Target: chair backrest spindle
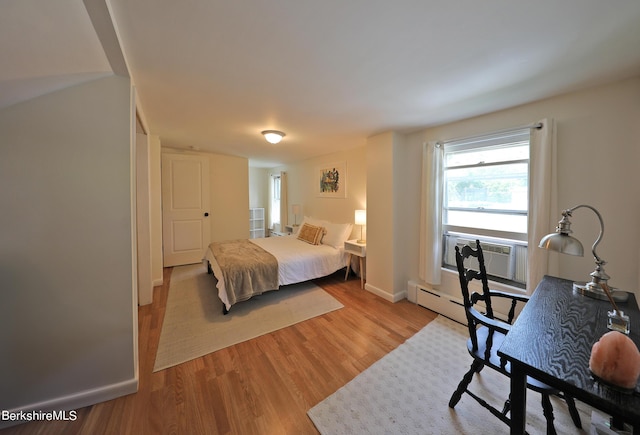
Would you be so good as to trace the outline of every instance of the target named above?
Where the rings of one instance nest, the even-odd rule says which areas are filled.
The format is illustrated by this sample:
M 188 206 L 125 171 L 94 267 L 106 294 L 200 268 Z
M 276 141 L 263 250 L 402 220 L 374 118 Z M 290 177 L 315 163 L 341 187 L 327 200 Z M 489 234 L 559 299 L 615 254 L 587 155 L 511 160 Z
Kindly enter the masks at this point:
M 487 317 L 493 319 L 494 317 L 489 288 L 483 252 L 479 240 L 476 240 L 476 250 L 469 245 L 465 245 L 461 248 L 458 246 L 455 247 L 455 254 L 460 283 L 470 335 L 474 349 L 478 349 L 476 330 L 476 320 L 470 315 L 469 310 L 480 300 L 484 302 Z M 470 293 L 469 283 L 475 279 L 481 281 L 482 285 L 482 293 Z M 476 270 L 465 267 L 464 261 L 470 257 L 477 258 L 478 266 L 478 270 Z

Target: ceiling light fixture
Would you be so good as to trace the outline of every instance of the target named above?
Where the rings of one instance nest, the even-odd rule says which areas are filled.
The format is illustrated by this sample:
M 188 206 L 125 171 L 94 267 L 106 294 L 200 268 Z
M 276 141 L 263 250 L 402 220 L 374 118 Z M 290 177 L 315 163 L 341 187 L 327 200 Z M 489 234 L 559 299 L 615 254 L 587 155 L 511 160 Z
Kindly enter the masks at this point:
M 261 132 L 264 136 L 267 141 L 273 144 L 276 144 L 280 142 L 285 135 L 285 133 L 280 131 L 274 130 L 266 130 Z

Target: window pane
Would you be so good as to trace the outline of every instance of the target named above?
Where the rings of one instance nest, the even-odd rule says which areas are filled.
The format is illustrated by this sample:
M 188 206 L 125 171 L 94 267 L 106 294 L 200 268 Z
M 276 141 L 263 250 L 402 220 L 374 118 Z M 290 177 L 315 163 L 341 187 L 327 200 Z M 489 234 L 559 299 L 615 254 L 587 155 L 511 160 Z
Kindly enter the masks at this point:
M 273 200 L 271 204 L 271 223 L 275 224 L 279 224 L 280 222 L 280 201 L 278 200 Z
M 276 200 L 280 200 L 280 189 L 281 191 L 280 185 L 280 181 L 281 183 L 280 177 L 275 177 L 273 180 L 273 199 Z
M 526 212 L 528 208 L 528 165 L 523 163 L 494 166 L 451 169 L 445 170 L 445 208 L 464 208 L 500 210 L 510 210 Z
M 271 224 L 280 224 L 280 192 L 281 180 L 279 176 L 273 176 L 272 179 L 272 186 L 270 206 L 270 210 Z
M 518 145 L 500 146 L 496 146 L 485 148 L 480 148 L 473 150 L 469 150 L 457 152 L 447 152 L 446 154 L 445 167 L 468 165 L 474 165 L 480 163 L 491 163 L 507 161 L 522 160 L 528 160 L 529 156 L 529 145 L 527 141 Z
M 527 233 L 527 215 L 507 215 L 492 213 L 469 211 L 456 211 L 450 210 L 446 212 L 446 225 L 471 228 L 475 228 L 505 232 Z

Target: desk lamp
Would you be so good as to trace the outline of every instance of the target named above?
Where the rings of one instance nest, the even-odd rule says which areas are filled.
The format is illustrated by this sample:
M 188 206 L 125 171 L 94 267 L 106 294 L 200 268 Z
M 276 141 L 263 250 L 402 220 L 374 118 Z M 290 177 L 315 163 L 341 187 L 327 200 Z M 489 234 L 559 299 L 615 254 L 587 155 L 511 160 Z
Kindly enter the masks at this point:
M 576 256 L 583 256 L 584 250 L 581 242 L 577 239 L 570 235 L 572 233 L 569 219 L 572 215 L 572 212 L 580 208 L 587 208 L 593 211 L 598 217 L 600 224 L 600 232 L 592 247 L 592 252 L 596 265 L 595 269 L 590 275 L 592 280 L 587 283 L 578 283 L 574 282 L 573 287 L 574 292 L 590 297 L 603 300 L 625 302 L 628 298 L 628 293 L 623 291 L 618 291 L 611 289 L 608 285 L 609 276 L 605 273 L 604 269 L 605 261 L 597 255 L 596 248 L 602 238 L 604 230 L 603 220 L 600 213 L 593 207 L 589 205 L 577 205 L 562 212 L 562 218 L 559 222 L 555 232 L 544 236 L 539 243 L 539 247 L 549 250 Z M 617 308 L 613 302 L 614 308 Z
M 584 249 L 580 241 L 569 234 L 573 233 L 570 228 L 571 224 L 569 218 L 576 209 L 583 208 L 588 208 L 596 214 L 600 223 L 600 232 L 592 247 L 592 252 L 596 265 L 595 269 L 590 275 L 592 280 L 585 284 L 573 282 L 573 292 L 589 297 L 602 300 L 608 300 L 612 305 L 613 311 L 608 312 L 608 328 L 629 334 L 629 317 L 619 310 L 616 301 L 625 302 L 628 298 L 628 292 L 612 290 L 608 285 L 609 276 L 604 271 L 605 261 L 597 255 L 596 248 L 602 238 L 604 230 L 603 220 L 600 214 L 594 207 L 587 205 L 579 205 L 563 211 L 555 233 L 544 236 L 539 243 L 539 247 L 550 250 L 571 255 L 583 256 Z

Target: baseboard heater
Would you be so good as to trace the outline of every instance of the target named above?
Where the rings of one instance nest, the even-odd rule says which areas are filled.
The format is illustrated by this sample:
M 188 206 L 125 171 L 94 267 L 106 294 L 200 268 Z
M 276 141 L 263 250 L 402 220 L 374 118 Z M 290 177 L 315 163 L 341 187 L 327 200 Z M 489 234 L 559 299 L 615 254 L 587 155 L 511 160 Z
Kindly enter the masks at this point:
M 413 282 L 409 282 L 410 287 L 415 287 L 415 291 L 417 304 L 465 325 L 467 324 L 463 301 L 461 298 L 456 298 Z

